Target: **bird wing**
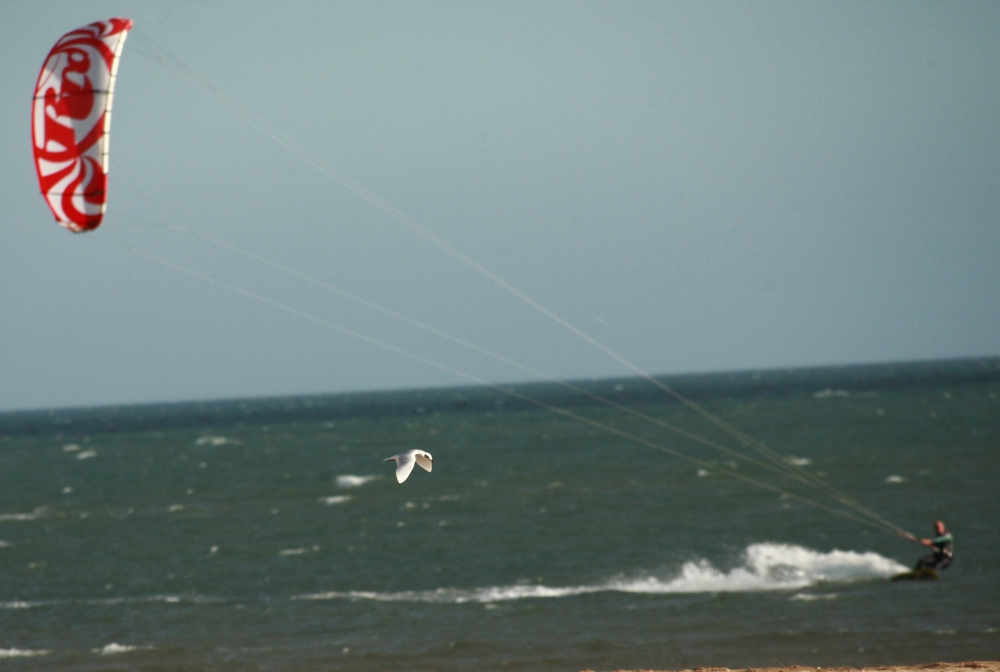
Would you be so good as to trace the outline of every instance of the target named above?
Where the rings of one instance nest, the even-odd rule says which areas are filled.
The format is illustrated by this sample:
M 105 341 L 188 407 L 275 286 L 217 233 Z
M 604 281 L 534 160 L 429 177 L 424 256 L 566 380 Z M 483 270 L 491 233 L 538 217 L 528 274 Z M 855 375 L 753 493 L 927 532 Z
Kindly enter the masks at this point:
M 413 469 L 414 463 L 414 457 L 412 453 L 408 452 L 396 456 L 396 478 L 399 483 L 403 483 L 408 477 Z
M 415 456 L 416 462 L 419 466 L 428 472 L 431 472 L 433 464 L 433 460 L 429 453 L 420 453 Z

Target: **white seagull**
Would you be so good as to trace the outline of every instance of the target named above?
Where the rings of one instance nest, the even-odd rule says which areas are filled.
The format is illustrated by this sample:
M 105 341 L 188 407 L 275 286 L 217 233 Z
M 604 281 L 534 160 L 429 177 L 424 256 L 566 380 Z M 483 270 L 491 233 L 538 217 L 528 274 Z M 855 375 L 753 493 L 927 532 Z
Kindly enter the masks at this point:
M 412 471 L 415 463 L 425 470 L 431 472 L 434 460 L 430 454 L 424 451 L 418 450 L 410 450 L 386 459 L 383 461 L 392 461 L 396 462 L 396 478 L 399 483 L 403 483 L 408 477 Z

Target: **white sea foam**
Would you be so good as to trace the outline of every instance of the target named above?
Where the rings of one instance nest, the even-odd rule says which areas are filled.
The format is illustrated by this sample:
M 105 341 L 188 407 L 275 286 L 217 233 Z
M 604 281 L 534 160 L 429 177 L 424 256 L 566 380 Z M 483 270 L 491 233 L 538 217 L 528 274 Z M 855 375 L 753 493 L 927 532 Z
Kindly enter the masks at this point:
M 0 548 L 5 548 L 13 546 L 12 542 L 7 542 L 3 540 L 0 540 Z
M 159 594 L 143 596 L 98 598 L 92 598 L 80 600 L 84 604 L 111 606 L 124 604 L 151 603 L 180 604 L 178 603 L 199 604 L 212 604 L 226 602 L 225 598 L 204 595 L 192 594 L 177 595 L 173 594 Z
M 850 393 L 846 390 L 835 390 L 827 388 L 816 392 L 813 395 L 814 398 L 821 399 L 835 397 L 849 397 Z
M 94 450 L 88 450 L 77 453 L 76 458 L 77 460 L 81 460 L 93 458 L 97 456 L 97 452 Z
M 45 512 L 45 507 L 40 507 L 29 513 L 14 513 L 0 514 L 0 522 L 5 521 L 31 521 L 39 519 Z
M 239 440 L 223 436 L 208 435 L 199 437 L 194 443 L 199 446 L 206 445 L 215 446 L 230 445 L 236 445 L 241 444 Z
M 807 458 L 802 458 L 794 456 L 788 455 L 785 459 L 788 463 L 794 466 L 806 466 L 811 464 L 811 459 Z
M 333 591 L 293 596 L 293 600 L 330 600 L 334 599 L 367 600 L 386 602 L 417 602 L 461 604 L 466 603 L 489 603 L 529 598 L 554 598 L 606 591 L 612 589 L 602 586 L 550 587 L 539 585 L 514 585 L 509 586 L 468 589 L 441 588 L 431 591 L 405 591 L 384 593 L 369 591 Z
M 333 496 L 321 497 L 317 500 L 327 505 L 333 505 L 346 502 L 352 498 L 349 496 L 343 495 L 341 496 Z
M 30 650 L 14 648 L 8 649 L 0 649 L 0 659 L 5 658 L 32 657 L 48 655 L 51 651 L 47 650 Z
M 89 598 L 73 598 L 66 600 L 25 601 L 19 600 L 4 602 L 0 602 L 0 609 L 26 609 L 50 607 L 73 603 L 96 606 L 112 606 L 147 603 L 180 604 L 215 604 L 227 602 L 229 598 L 196 594 L 185 594 L 181 595 L 169 594 L 156 594 L 141 596 Z M 312 549 L 317 551 L 319 546 Z
M 806 602 L 837 599 L 840 596 L 836 593 L 823 593 L 819 594 L 813 593 L 797 593 L 790 598 L 791 601 L 802 601 Z
M 99 649 L 94 649 L 94 652 L 103 655 L 114 655 L 139 650 L 150 650 L 154 647 L 148 646 L 143 646 L 123 645 L 115 643 L 110 643 Z
M 893 484 L 905 482 L 906 479 L 902 476 L 898 475 L 890 475 L 883 480 L 887 484 Z
M 345 488 L 358 487 L 363 485 L 373 480 L 380 478 L 378 475 L 367 475 L 363 476 L 353 475 L 340 475 L 336 477 L 336 483 L 337 487 Z
M 0 608 L 7 609 L 26 609 L 41 605 L 39 603 L 35 603 L 23 601 L 11 601 L 9 602 L 4 602 L 0 603 Z
M 487 603 L 532 598 L 559 598 L 601 592 L 623 592 L 637 594 L 667 594 L 798 590 L 820 583 L 838 583 L 886 577 L 906 570 L 906 566 L 872 552 L 863 553 L 836 550 L 824 553 L 797 546 L 771 543 L 759 543 L 746 548 L 743 564 L 727 571 L 719 570 L 706 560 L 688 562 L 671 574 L 649 574 L 641 576 L 618 577 L 596 585 L 553 587 L 537 584 L 521 584 L 470 589 L 444 588 L 428 591 L 375 592 L 369 591 L 336 591 L 299 595 L 292 599 L 313 600 L 345 599 L 396 602 L 468 603 Z

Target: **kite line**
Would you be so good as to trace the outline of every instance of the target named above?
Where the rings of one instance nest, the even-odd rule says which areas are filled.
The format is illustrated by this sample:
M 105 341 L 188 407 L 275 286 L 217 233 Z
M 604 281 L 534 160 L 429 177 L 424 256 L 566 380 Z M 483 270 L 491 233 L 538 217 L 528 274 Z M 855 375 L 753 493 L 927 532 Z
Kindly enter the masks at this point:
M 383 213 L 412 233 L 441 250 L 459 263 L 568 331 L 665 393 L 758 455 L 757 459 L 590 392 L 464 340 L 272 261 L 262 256 L 190 227 L 167 226 L 184 230 L 251 259 L 372 309 L 457 345 L 550 381 L 602 403 L 644 419 L 670 431 L 822 492 L 856 514 L 849 514 L 758 481 L 746 476 L 631 435 L 629 439 L 759 486 L 912 540 L 914 536 L 812 474 L 799 465 L 790 462 L 772 449 L 711 412 L 631 362 L 528 295 L 401 211 L 390 203 L 310 151 L 264 118 L 233 101 L 219 90 L 197 77 L 194 72 L 146 35 L 135 32 L 136 38 L 149 52 L 138 51 L 175 71 L 184 82 L 268 137 L 290 153 Z M 190 269 L 128 247 L 128 251 L 145 256 L 168 266 L 316 323 L 490 388 L 496 389 L 556 412 L 624 437 L 625 433 L 480 379 L 442 364 L 345 328 L 286 305 Z

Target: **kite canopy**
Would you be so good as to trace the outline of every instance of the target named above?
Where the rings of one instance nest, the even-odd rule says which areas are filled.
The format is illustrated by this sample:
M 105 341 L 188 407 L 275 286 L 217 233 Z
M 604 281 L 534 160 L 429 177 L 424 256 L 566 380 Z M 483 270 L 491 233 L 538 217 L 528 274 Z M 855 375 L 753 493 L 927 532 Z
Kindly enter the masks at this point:
M 35 87 L 32 114 L 32 132 L 34 160 L 41 192 L 58 223 L 73 232 L 91 231 L 100 225 L 106 206 L 106 183 L 108 168 L 108 140 L 114 84 L 120 53 L 133 21 L 123 18 L 112 18 L 105 21 L 98 21 L 67 33 L 58 40 L 46 58 Z

